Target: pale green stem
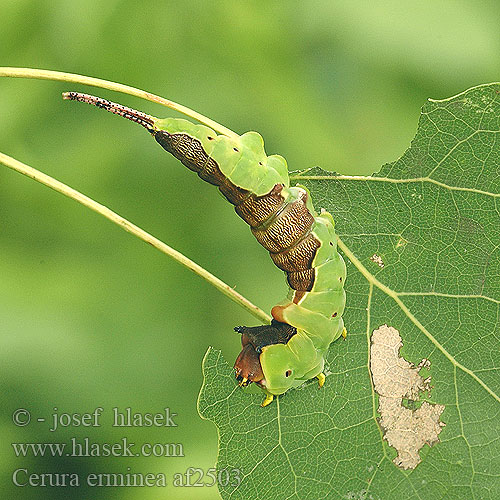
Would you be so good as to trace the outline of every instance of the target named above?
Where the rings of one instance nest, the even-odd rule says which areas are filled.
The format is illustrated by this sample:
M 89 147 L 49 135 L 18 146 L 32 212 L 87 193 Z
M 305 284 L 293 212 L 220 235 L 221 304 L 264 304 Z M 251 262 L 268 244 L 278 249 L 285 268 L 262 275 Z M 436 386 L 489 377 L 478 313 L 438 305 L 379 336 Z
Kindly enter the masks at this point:
M 235 132 L 189 108 L 146 91 L 126 85 L 92 77 L 69 73 L 47 70 L 28 68 L 0 67 L 0 77 L 8 77 L 38 79 L 42 79 L 69 82 L 97 87 L 132 95 L 144 99 L 163 105 L 192 118 L 206 125 L 219 133 L 235 139 L 239 137 Z
M 232 300 L 244 308 L 257 318 L 266 323 L 270 323 L 271 319 L 267 314 L 218 278 L 182 254 L 106 207 L 59 181 L 7 155 L 0 153 L 0 163 L 76 201 L 102 215 L 128 232 L 136 236 L 159 250 L 200 276 Z

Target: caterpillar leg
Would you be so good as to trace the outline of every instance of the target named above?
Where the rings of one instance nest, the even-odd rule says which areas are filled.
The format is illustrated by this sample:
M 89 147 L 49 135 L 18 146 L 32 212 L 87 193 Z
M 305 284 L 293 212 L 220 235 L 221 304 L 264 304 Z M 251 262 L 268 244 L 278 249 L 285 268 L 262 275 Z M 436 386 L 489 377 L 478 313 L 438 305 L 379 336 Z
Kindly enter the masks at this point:
M 326 377 L 324 374 L 325 373 L 320 373 L 316 378 L 318 379 L 318 383 L 320 388 L 323 387 L 324 383 L 325 383 Z
M 273 400 L 274 399 L 274 395 L 270 393 L 266 392 L 266 397 L 264 401 L 262 402 L 261 407 L 265 407 L 270 404 Z
M 347 336 L 347 329 L 344 327 L 342 331 L 341 335 L 343 338 L 345 340 Z

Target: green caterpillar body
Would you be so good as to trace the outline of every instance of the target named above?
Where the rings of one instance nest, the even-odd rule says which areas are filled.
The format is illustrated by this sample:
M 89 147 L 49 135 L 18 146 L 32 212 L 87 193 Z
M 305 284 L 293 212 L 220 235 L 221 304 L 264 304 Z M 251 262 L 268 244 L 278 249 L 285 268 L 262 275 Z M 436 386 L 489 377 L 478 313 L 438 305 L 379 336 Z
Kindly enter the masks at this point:
M 323 210 L 317 215 L 307 190 L 300 186 L 290 187 L 286 160 L 278 155 L 266 156 L 262 137 L 257 132 L 248 132 L 236 138 L 218 134 L 209 127 L 174 118 L 159 119 L 103 99 L 76 93 L 66 93 L 65 98 L 88 102 L 137 122 L 146 127 L 159 144 L 205 181 L 217 186 L 226 199 L 235 206 L 235 211 L 247 223 L 258 242 L 268 251 L 275 265 L 285 272 L 290 289 L 286 299 L 272 308 L 273 321 L 271 325 L 250 328 L 244 327 L 235 328 L 242 334 L 243 349 L 235 363 L 236 375 L 242 386 L 255 381 L 268 394 L 264 405 L 271 401 L 274 395 L 279 395 L 313 377 L 318 377 L 322 386 L 325 355 L 330 344 L 344 332 L 342 316 L 345 305 L 344 285 L 346 274 L 344 261 L 338 252 L 333 217 Z

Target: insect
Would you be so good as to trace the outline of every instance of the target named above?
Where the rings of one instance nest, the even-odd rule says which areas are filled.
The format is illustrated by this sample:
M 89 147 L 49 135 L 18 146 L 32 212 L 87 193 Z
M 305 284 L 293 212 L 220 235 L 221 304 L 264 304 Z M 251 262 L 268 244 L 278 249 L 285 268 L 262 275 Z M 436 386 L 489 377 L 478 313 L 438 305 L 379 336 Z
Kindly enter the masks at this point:
M 287 298 L 273 307 L 271 324 L 254 327 L 239 326 L 234 329 L 241 334 L 242 349 L 234 364 L 235 374 L 240 386 L 245 386 L 253 382 L 262 388 L 266 396 L 261 406 L 267 406 L 274 397 L 313 378 L 317 378 L 321 388 L 325 381 L 324 368 L 326 351 L 333 341 L 346 334 L 342 317 L 345 305 L 344 283 L 346 278 L 346 266 L 338 250 L 332 215 L 323 209 L 319 214 L 314 209 L 309 192 L 302 186 L 290 186 L 286 160 L 278 155 L 266 156 L 262 137 L 256 132 L 247 132 L 236 138 L 217 133 L 207 126 L 176 118 L 161 119 L 101 98 L 76 92 L 63 93 L 63 98 L 89 103 L 143 125 L 161 146 L 204 180 L 216 186 L 234 207 L 236 212 L 250 227 L 256 239 L 269 253 L 276 266 L 285 272 L 290 289 Z

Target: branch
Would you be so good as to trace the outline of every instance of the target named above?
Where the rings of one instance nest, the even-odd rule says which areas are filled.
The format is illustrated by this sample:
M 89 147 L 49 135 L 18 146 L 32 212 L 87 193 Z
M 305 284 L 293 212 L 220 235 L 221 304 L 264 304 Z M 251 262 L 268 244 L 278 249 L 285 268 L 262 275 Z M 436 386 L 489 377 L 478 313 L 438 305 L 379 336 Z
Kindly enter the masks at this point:
M 40 79 L 69 82 L 98 87 L 131 95 L 163 105 L 194 119 L 206 125 L 219 133 L 235 139 L 239 137 L 236 133 L 229 129 L 187 107 L 161 97 L 146 91 L 122 84 L 92 77 L 85 76 L 77 74 L 47 70 L 28 68 L 0 67 L 0 77 L 8 77 L 23 78 Z
M 229 298 L 244 308 L 257 318 L 266 323 L 270 323 L 271 318 L 263 311 L 221 280 L 182 254 L 111 210 L 72 188 L 57 180 L 7 155 L 0 153 L 0 163 L 78 202 L 105 217 L 126 231 L 134 235 L 164 253 L 203 278 Z

